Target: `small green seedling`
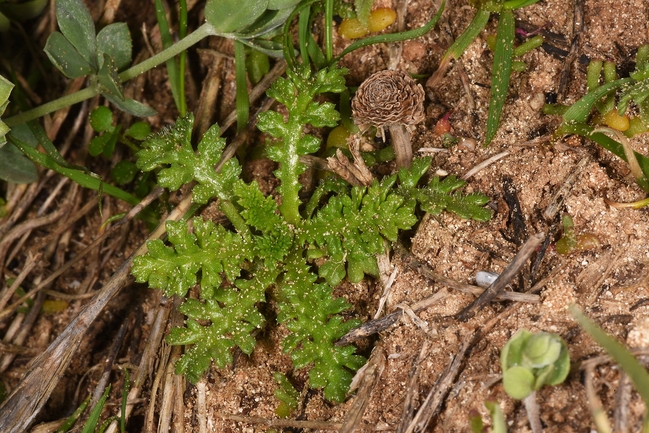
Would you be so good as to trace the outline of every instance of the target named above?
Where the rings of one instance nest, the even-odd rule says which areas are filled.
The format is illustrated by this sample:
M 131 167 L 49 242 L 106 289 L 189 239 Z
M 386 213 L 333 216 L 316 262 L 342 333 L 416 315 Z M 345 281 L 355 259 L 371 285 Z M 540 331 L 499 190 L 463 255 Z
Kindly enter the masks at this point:
M 562 238 L 557 241 L 555 247 L 557 253 L 565 255 L 577 251 L 582 251 L 597 248 L 600 244 L 599 240 L 593 233 L 587 233 L 577 234 L 574 228 L 574 224 L 571 217 L 567 214 L 562 217 L 563 233 Z
M 298 408 L 299 400 L 299 393 L 284 374 L 276 372 L 272 375 L 279 386 L 274 392 L 275 397 L 281 402 L 276 409 L 276 415 L 281 418 L 288 418 L 292 412 Z
M 536 396 L 536 391 L 545 385 L 558 385 L 564 381 L 570 371 L 570 359 L 566 343 L 558 334 L 543 332 L 533 334 L 525 328 L 518 332 L 506 343 L 501 352 L 501 365 L 503 372 L 503 386 L 508 395 L 515 399 L 524 401 L 525 406 L 533 433 L 542 432 L 541 424 Z
M 645 415 L 643 423 L 643 433 L 649 432 L 649 373 L 646 369 L 625 346 L 614 338 L 610 336 L 592 320 L 582 313 L 579 307 L 575 305 L 571 305 L 569 309 L 573 317 L 586 332 L 619 364 L 622 369 L 628 376 L 640 395 L 645 405 Z
M 501 408 L 497 401 L 485 401 L 485 405 L 488 409 L 491 420 L 491 433 L 507 433 L 507 426 L 505 417 Z M 470 426 L 472 433 L 484 433 L 486 430 L 481 416 L 478 411 L 472 410 L 469 417 Z
M 109 108 L 104 106 L 98 106 L 91 114 L 89 120 L 91 127 L 100 134 L 92 138 L 89 144 L 89 155 L 94 156 L 102 155 L 106 158 L 110 158 L 114 152 L 115 146 L 118 142 L 125 144 L 135 152 L 140 150 L 139 144 L 131 140 L 142 141 L 151 133 L 150 126 L 145 122 L 140 121 L 134 123 L 123 133 L 121 133 L 121 125 L 113 125 L 113 114 Z M 111 171 L 111 176 L 119 186 L 130 183 L 135 177 L 138 171 L 135 163 L 127 160 L 120 160 Z
M 566 378 L 570 368 L 570 361 L 566 343 L 559 335 L 546 332 L 534 334 L 527 330 L 521 329 L 504 346 L 501 353 L 501 364 L 503 371 L 503 383 L 505 390 L 510 397 L 521 400 L 545 385 L 556 385 L 562 383 Z

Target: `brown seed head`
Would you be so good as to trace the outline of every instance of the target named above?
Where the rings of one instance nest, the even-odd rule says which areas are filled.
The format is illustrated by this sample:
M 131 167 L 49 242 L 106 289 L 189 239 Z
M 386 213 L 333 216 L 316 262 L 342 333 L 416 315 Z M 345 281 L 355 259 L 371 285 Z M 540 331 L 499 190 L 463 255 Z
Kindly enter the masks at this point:
M 379 128 L 392 124 L 400 123 L 406 125 L 413 125 L 425 120 L 424 108 L 423 104 L 425 95 L 423 88 L 405 72 L 386 70 L 373 74 L 360 85 L 351 104 L 354 120 L 357 125 L 373 125 Z

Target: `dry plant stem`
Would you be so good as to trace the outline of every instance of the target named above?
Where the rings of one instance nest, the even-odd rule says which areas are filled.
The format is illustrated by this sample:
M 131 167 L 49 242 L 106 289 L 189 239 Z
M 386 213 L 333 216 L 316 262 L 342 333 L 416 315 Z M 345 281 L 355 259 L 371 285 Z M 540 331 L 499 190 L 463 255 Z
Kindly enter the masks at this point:
M 474 315 L 476 310 L 480 309 L 495 299 L 512 280 L 543 240 L 546 235 L 542 232 L 530 237 L 522 246 L 512 261 L 499 276 L 478 298 L 456 315 L 456 318 L 461 321 L 466 321 Z
M 580 160 L 575 169 L 571 171 L 565 179 L 561 186 L 552 197 L 549 204 L 546 208 L 543 213 L 544 218 L 549 221 L 553 221 L 559 211 L 563 206 L 563 204 L 569 193 L 572 189 L 578 176 L 588 163 L 590 161 L 590 157 L 586 156 Z
M 138 248 L 117 270 L 105 285 L 97 294 L 72 321 L 43 354 L 33 360 L 23 379 L 18 386 L 0 407 L 0 431 L 9 433 L 25 431 L 44 405 L 66 370 L 80 344 L 84 334 L 90 325 L 99 315 L 103 309 L 118 291 L 133 279 L 130 273 L 133 257 L 147 252 L 146 242 Z M 191 203 L 191 195 L 187 196 L 169 215 L 168 220 L 179 220 L 189 208 Z M 165 232 L 164 221 L 146 240 L 160 238 Z
M 53 201 L 58 199 L 58 196 L 64 186 L 69 182 L 69 178 L 63 177 L 53 189 L 45 201 L 40 207 L 36 214 L 36 217 L 42 217 L 45 213 L 47 209 L 52 203 Z M 21 238 L 14 246 L 13 250 L 11 251 L 6 259 L 6 263 L 10 263 L 17 254 L 21 251 L 24 244 L 30 236 L 33 230 L 27 230 L 22 234 Z M 75 200 L 73 196 L 72 198 L 73 202 Z M 10 237 L 12 232 L 8 233 Z M 78 186 L 74 191 L 78 190 Z
M 400 421 L 395 433 L 404 433 L 412 421 L 415 409 L 418 403 L 419 393 L 419 375 L 420 373 L 419 366 L 423 361 L 428 353 L 429 340 L 424 340 L 421 348 L 418 357 L 414 359 L 410 369 L 408 381 L 406 387 L 406 397 L 405 397 Z
M 0 310 L 4 309 L 4 308 L 15 292 L 25 279 L 39 262 L 43 254 L 39 253 L 33 256 L 29 253 L 27 258 L 26 263 L 20 273 L 16 278 L 12 285 L 5 291 L 0 295 Z
M 456 377 L 458 374 L 462 363 L 470 348 L 475 344 L 477 335 L 476 337 L 467 339 L 458 350 L 452 360 L 441 374 L 432 388 L 408 427 L 405 431 L 405 433 L 423 432 L 441 407 L 445 397 L 452 387 Z
M 153 376 L 153 382 L 150 388 L 150 395 L 143 430 L 146 433 L 153 433 L 157 431 L 157 427 L 154 427 L 155 419 L 159 414 L 158 403 L 157 398 L 161 383 L 165 377 L 165 371 L 167 367 L 169 358 L 171 352 L 171 348 L 168 344 L 163 344 L 158 354 L 158 366 L 156 371 Z
M 386 364 L 386 356 L 385 352 L 381 346 L 376 346 L 373 351 L 365 367 L 363 367 L 363 377 L 353 404 L 345 416 L 345 420 L 338 433 L 353 433 L 359 426 L 368 403 L 373 389 L 377 386 Z
M 136 401 L 139 397 L 145 382 L 150 376 L 153 371 L 154 362 L 157 360 L 157 353 L 166 329 L 170 312 L 173 307 L 173 302 L 167 302 L 167 304 L 158 308 L 155 319 L 148 337 L 146 346 L 138 367 L 130 390 L 128 396 L 125 417 L 128 421 L 134 405 L 130 402 Z M 116 433 L 118 430 L 118 423 L 113 421 L 106 431 L 106 433 Z
M 329 170 L 334 172 L 351 185 L 358 186 L 369 186 L 374 179 L 372 174 L 367 167 L 360 153 L 359 146 L 359 139 L 357 137 L 349 143 L 349 149 L 353 157 L 353 163 L 344 155 L 340 149 L 337 150 L 335 157 L 329 157 L 326 161 Z
M 510 155 L 510 151 L 504 151 L 493 156 L 480 163 L 475 166 L 464 175 L 462 177 L 463 180 L 467 180 L 476 174 L 490 165 L 503 158 Z
M 78 184 L 73 184 L 67 194 L 63 202 L 51 213 L 45 216 L 26 221 L 12 229 L 0 242 L 0 268 L 4 269 L 5 258 L 8 251 L 9 247 L 14 240 L 19 238 L 25 233 L 36 228 L 49 224 L 57 220 L 63 215 L 69 212 L 74 200 L 74 198 L 78 190 Z
M 573 23 L 573 37 L 570 50 L 564 62 L 560 77 L 558 90 L 557 92 L 559 102 L 564 101 L 567 88 L 568 81 L 572 75 L 573 64 L 576 61 L 580 51 L 580 47 L 581 33 L 583 29 L 583 0 L 575 0 Z
M 196 384 L 197 402 L 197 415 L 199 426 L 199 433 L 208 433 L 207 424 L 207 419 L 206 396 L 206 384 L 204 378 Z
M 590 362 L 586 367 L 585 376 L 585 386 L 589 409 L 590 409 L 598 433 L 611 433 L 612 431 L 606 412 L 598 395 L 593 385 L 593 381 L 595 364 Z
M 161 366 L 158 372 L 163 372 L 162 366 L 167 365 L 164 369 L 164 383 L 162 395 L 162 401 L 160 411 L 157 431 L 171 431 L 173 415 L 175 414 L 177 418 L 183 418 L 182 412 L 176 412 L 175 403 L 179 401 L 184 401 L 183 392 L 179 392 L 176 386 L 176 376 L 174 373 L 175 362 L 182 356 L 182 348 L 179 346 L 173 346 L 169 352 L 169 356 Z M 184 321 L 184 316 L 176 309 L 181 304 L 179 297 L 174 297 L 174 307 L 171 313 L 170 326 L 174 328 L 182 326 Z
M 398 270 L 397 268 L 392 269 L 389 256 L 389 252 L 386 252 L 377 256 L 377 265 L 378 263 L 380 281 L 383 288 L 383 292 L 380 298 L 378 307 L 373 319 L 378 319 L 381 315 L 388 298 Z
M 205 132 L 212 124 L 213 113 L 221 86 L 221 74 L 223 63 L 223 58 L 216 52 L 212 50 L 207 50 L 199 49 L 198 52 L 199 56 L 204 63 L 208 64 L 208 70 L 201 89 L 198 105 L 196 112 L 196 123 L 195 130 L 198 137 L 202 137 Z
M 44 294 L 39 294 L 36 298 L 32 307 L 25 317 L 19 329 L 12 342 L 17 345 L 23 345 L 26 340 L 35 322 L 38 317 L 45 298 Z M 4 372 L 11 364 L 15 358 L 16 354 L 8 354 L 10 355 L 5 355 L 0 363 L 0 373 Z
M 0 227 L 0 241 L 4 238 L 5 233 L 9 231 L 31 205 L 34 199 L 44 186 L 44 179 L 40 182 L 31 184 L 25 193 L 16 199 L 18 203 L 16 205 L 11 214 Z
M 465 293 L 473 294 L 478 296 L 484 293 L 485 289 L 481 287 L 458 282 L 434 272 L 424 263 L 417 259 L 414 255 L 407 253 L 407 266 L 433 281 L 458 291 Z M 539 296 L 530 293 L 510 292 L 505 291 L 497 295 L 497 300 L 506 300 L 518 302 L 539 303 Z
M 176 414 L 173 421 L 172 427 L 172 431 L 176 433 L 184 433 L 184 415 L 185 405 L 184 396 L 187 382 L 184 376 L 180 375 L 174 374 L 173 378 L 175 393 L 176 396 L 178 396 L 174 401 L 174 414 Z
M 91 400 L 88 407 L 94 407 L 101 397 L 105 390 L 108 384 L 116 358 L 126 335 L 129 325 L 128 326 L 129 320 L 125 320 L 121 325 L 106 357 L 102 359 L 103 367 L 103 372 L 96 386 Z
M 397 322 L 404 314 L 403 309 L 399 309 L 390 313 L 385 316 L 375 320 L 371 320 L 352 330 L 339 339 L 335 344 L 340 346 L 349 344 L 359 339 L 375 334 L 388 328 Z M 443 289 L 428 297 L 410 306 L 411 310 L 416 313 L 425 309 L 447 297 L 449 293 Z
M 631 384 L 628 375 L 622 370 L 620 373 L 620 377 L 615 395 L 614 427 L 614 431 L 617 433 L 629 433 L 629 427 L 628 423 L 631 404 Z
M 457 70 L 459 74 L 464 91 L 466 97 L 468 112 L 475 115 L 476 105 L 473 93 L 470 86 L 470 81 L 468 77 L 461 58 L 456 61 Z
M 51 275 L 43 282 L 33 289 L 32 289 L 8 308 L 0 312 L 0 320 L 12 314 L 24 301 L 45 288 L 59 276 L 77 262 L 83 259 L 94 248 L 98 245 L 108 236 L 114 233 L 120 227 L 128 222 L 133 218 L 154 200 L 162 194 L 164 189 L 157 187 L 137 205 L 131 209 L 127 215 L 102 235 L 97 238 L 87 247 L 83 250 L 74 258 L 69 261 Z
M 539 406 L 536 399 L 536 391 L 534 391 L 524 399 L 524 405 L 526 410 L 532 433 L 542 433 L 543 429 L 540 418 L 540 411 Z
M 391 137 L 396 159 L 396 169 L 404 168 L 409 169 L 411 165 L 413 156 L 412 147 L 410 140 L 410 136 L 404 124 L 390 124 L 388 127 Z

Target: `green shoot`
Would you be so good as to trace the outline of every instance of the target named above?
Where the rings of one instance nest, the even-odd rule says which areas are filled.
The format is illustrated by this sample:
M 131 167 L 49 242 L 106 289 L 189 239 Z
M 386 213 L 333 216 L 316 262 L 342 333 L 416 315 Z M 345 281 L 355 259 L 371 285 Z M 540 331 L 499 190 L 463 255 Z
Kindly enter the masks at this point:
M 175 104 L 181 116 L 186 115 L 186 107 L 184 79 L 184 73 L 186 57 L 186 52 L 184 51 L 179 54 L 178 59 L 170 59 L 166 61 L 167 71 Z M 165 49 L 169 47 L 173 44 L 172 36 L 163 5 L 161 0 L 156 0 L 155 4 L 156 8 L 156 16 L 160 31 L 162 42 Z M 179 18 L 179 34 L 180 40 L 186 36 L 187 28 L 187 7 L 186 0 L 181 0 L 179 4 L 180 11 Z
M 289 381 L 283 373 L 276 372 L 272 374 L 279 387 L 274 392 L 275 397 L 281 402 L 276 409 L 277 416 L 281 418 L 288 418 L 292 412 L 298 408 L 299 398 L 299 394 L 298 392 Z
M 571 217 L 567 214 L 562 217 L 563 233 L 562 238 L 557 241 L 555 247 L 558 254 L 569 254 L 575 251 L 582 251 L 595 248 L 600 245 L 599 239 L 591 233 L 587 233 L 577 234 L 574 228 L 574 224 Z
M 508 395 L 515 399 L 522 400 L 545 385 L 556 385 L 562 383 L 566 378 L 570 368 L 570 361 L 566 343 L 561 337 L 555 334 L 544 332 L 533 334 L 529 331 L 522 329 L 515 334 L 504 346 L 501 353 L 501 364 L 503 371 L 503 385 Z
M 86 409 L 90 401 L 91 396 L 88 396 L 82 403 L 65 421 L 56 431 L 56 433 L 65 433 L 71 430 L 74 425 Z
M 573 317 L 586 332 L 618 363 L 631 380 L 642 399 L 645 405 L 646 410 L 649 406 L 649 374 L 645 368 L 624 345 L 610 336 L 593 321 L 581 312 L 581 310 L 575 305 L 571 305 L 569 309 Z M 643 423 L 643 432 L 649 432 L 649 413 L 646 411 Z
M 559 335 L 546 332 L 542 332 L 534 334 L 525 329 L 521 329 L 506 343 L 501 352 L 501 365 L 503 372 L 503 385 L 506 392 L 510 397 L 524 402 L 531 428 L 534 433 L 541 433 L 543 429 L 539 415 L 538 405 L 536 399 L 536 391 L 545 385 L 558 385 L 564 381 L 570 371 L 570 359 L 566 343 Z
M 81 433 L 94 433 L 96 430 L 102 412 L 111 389 L 111 383 L 105 390 L 101 397 L 92 409 L 88 419 L 84 425 Z

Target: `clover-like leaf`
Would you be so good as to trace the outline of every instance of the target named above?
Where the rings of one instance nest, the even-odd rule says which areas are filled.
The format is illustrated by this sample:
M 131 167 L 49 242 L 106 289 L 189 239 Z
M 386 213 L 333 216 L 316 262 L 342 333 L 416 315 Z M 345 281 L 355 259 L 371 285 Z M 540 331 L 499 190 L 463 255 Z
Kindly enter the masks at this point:
M 95 71 L 90 63 L 84 58 L 64 35 L 55 31 L 48 36 L 44 50 L 51 62 L 65 75 L 69 78 L 76 78 L 91 74 Z
M 62 34 L 65 38 L 75 49 L 78 53 L 90 66 L 93 70 L 97 70 L 97 56 L 95 26 L 92 18 L 87 8 L 81 0 L 56 0 L 56 13 L 58 24 Z
M 132 53 L 132 41 L 128 26 L 124 23 L 113 23 L 99 30 L 96 38 L 99 63 L 101 68 L 104 58 L 104 54 L 111 58 L 114 63 L 117 70 L 121 70 L 130 65 Z
M 208 0 L 205 6 L 205 20 L 212 25 L 217 32 L 222 33 L 230 33 L 242 30 L 253 23 L 266 11 L 268 4 L 268 0 Z

